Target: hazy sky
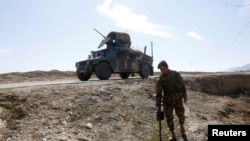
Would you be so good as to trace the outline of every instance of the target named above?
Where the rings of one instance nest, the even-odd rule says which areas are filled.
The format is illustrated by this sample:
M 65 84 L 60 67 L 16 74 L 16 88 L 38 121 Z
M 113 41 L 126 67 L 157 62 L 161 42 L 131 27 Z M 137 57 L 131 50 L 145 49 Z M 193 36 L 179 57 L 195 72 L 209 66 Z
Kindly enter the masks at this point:
M 75 62 L 86 59 L 90 52 L 96 49 L 103 38 L 93 30 L 94 27 L 99 30 L 102 34 L 106 35 L 111 31 L 126 32 L 130 34 L 133 48 L 143 50 L 144 46 L 147 46 L 147 54 L 151 54 L 150 42 L 153 41 L 154 49 L 154 66 L 157 71 L 157 64 L 162 60 L 166 60 L 171 69 L 182 71 L 223 71 L 231 67 L 237 67 L 250 63 L 250 0 L 149 0 L 92 0 L 0 0 L 0 73 L 13 72 L 21 72 L 39 70 L 75 70 Z

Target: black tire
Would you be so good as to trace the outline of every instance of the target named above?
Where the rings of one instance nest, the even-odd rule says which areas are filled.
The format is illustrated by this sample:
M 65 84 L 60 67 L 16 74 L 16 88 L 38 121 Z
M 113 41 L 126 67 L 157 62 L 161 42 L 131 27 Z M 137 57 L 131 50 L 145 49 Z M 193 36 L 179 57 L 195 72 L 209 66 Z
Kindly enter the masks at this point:
M 80 73 L 77 69 L 76 74 L 78 79 L 82 81 L 88 81 L 90 79 L 91 75 L 91 73 Z
M 123 79 L 127 79 L 129 77 L 130 73 L 126 73 L 122 72 L 124 73 L 119 73 L 120 77 Z
M 148 78 L 150 74 L 150 70 L 149 66 L 145 64 L 145 66 L 144 64 L 139 72 L 140 77 L 141 75 L 141 78 Z
M 111 68 L 109 64 L 105 62 L 102 62 L 96 66 L 95 69 L 96 76 L 101 80 L 108 80 L 110 77 L 112 73 Z

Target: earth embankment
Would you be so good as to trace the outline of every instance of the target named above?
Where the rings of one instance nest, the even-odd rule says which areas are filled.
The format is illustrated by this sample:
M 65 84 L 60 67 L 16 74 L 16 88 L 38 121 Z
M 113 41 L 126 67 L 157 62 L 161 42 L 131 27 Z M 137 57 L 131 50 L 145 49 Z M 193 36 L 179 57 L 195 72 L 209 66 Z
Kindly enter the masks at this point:
M 112 79 L 107 81 L 91 80 L 86 82 L 74 81 L 74 83 L 62 84 L 61 83 L 53 84 L 54 80 L 77 80 L 74 72 L 48 72 L 28 72 L 24 74 L 14 73 L 0 75 L 0 85 L 6 83 L 10 84 L 14 83 L 51 81 L 51 83 L 44 85 L 32 85 L 23 87 L 5 88 L 0 89 L 0 140 L 17 141 L 23 140 L 30 141 L 51 141 L 55 140 L 66 141 L 131 141 L 158 141 L 158 123 L 156 120 L 156 114 L 154 88 L 157 76 L 148 79 L 132 78 L 124 80 L 118 79 Z M 232 74 L 224 73 L 202 73 L 186 72 L 182 74 L 187 87 L 188 97 L 188 101 L 185 105 L 185 110 L 186 120 L 185 125 L 188 138 L 191 141 L 207 141 L 207 125 L 214 124 L 250 124 L 250 112 L 249 73 L 236 73 Z M 165 121 L 162 121 L 162 131 L 163 139 L 166 140 L 169 136 L 169 132 Z M 176 116 L 174 118 L 177 136 L 180 138 L 178 119 Z

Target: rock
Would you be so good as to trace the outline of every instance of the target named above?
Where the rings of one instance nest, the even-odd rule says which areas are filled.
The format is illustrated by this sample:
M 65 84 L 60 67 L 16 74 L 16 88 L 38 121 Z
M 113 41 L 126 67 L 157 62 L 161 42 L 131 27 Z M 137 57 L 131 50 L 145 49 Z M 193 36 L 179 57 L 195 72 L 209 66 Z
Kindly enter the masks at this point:
M 93 127 L 92 123 L 89 123 L 85 124 L 81 124 L 80 126 L 84 127 L 88 129 L 92 129 Z
M 67 122 L 65 121 L 62 122 L 63 125 L 67 125 Z
M 87 123 L 86 127 L 89 129 L 92 129 L 93 127 L 92 123 Z

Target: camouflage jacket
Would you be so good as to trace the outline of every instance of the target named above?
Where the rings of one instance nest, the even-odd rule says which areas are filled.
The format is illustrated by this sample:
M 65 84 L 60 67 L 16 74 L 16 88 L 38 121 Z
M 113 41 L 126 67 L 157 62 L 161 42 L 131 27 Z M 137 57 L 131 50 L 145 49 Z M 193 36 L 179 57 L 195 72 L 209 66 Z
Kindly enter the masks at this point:
M 169 74 L 161 74 L 159 78 L 156 83 L 155 89 L 156 89 L 157 96 L 163 97 L 162 96 L 162 92 L 164 93 L 163 98 L 163 99 L 174 100 L 182 98 L 187 98 L 187 94 L 183 79 L 182 79 L 181 75 L 178 72 L 171 70 L 167 73 Z

